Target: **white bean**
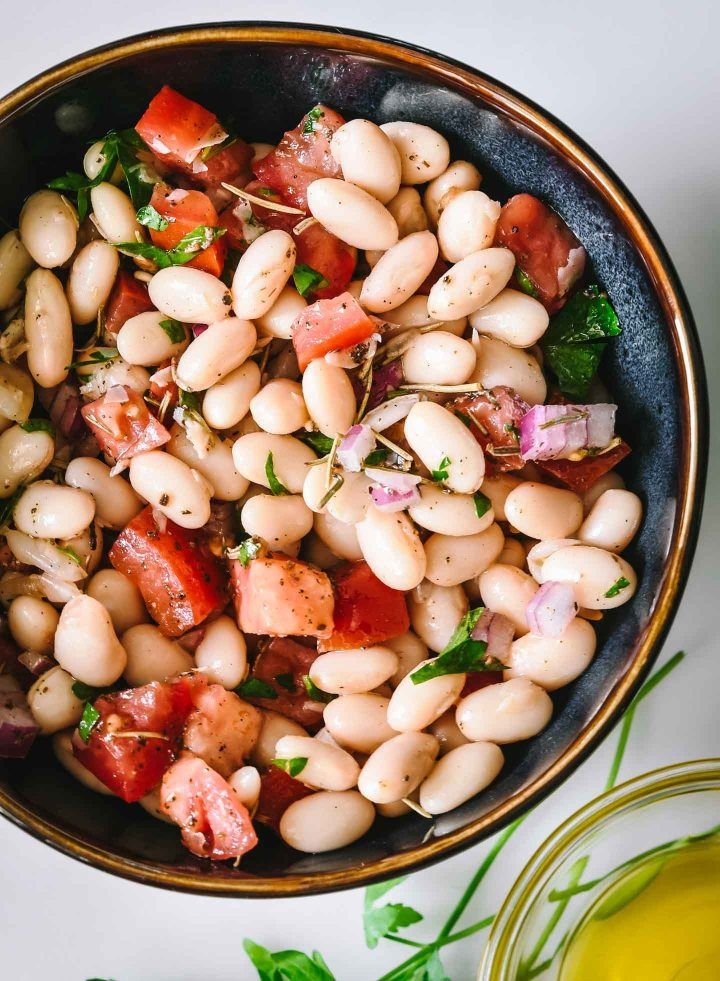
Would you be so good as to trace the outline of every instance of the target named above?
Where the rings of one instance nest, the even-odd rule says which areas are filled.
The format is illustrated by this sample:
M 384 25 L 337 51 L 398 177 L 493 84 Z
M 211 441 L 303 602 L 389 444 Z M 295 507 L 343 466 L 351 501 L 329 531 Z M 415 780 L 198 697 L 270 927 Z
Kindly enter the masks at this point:
M 428 299 L 428 312 L 439 320 L 455 319 L 469 315 L 492 300 L 507 284 L 513 272 L 515 261 L 514 254 L 507 249 L 492 247 L 470 254 L 452 266 L 432 287 Z
M 356 185 L 332 178 L 322 178 L 311 182 L 307 192 L 308 206 L 311 213 L 325 228 L 344 242 L 357 248 L 387 250 L 398 241 L 398 229 L 395 220 L 387 209 L 374 197 Z
M 480 382 L 484 388 L 489 389 L 498 386 L 508 386 L 514 389 L 518 395 L 531 405 L 544 403 L 547 393 L 547 387 L 540 364 L 532 354 L 491 337 L 480 336 L 474 333 L 472 343 L 476 351 L 477 359 L 476 368 L 471 380 Z
M 147 311 L 130 318 L 122 326 L 117 336 L 116 343 L 120 356 L 130 364 L 144 366 L 157 365 L 164 361 L 179 357 L 188 346 L 189 338 L 187 328 L 180 324 L 176 335 L 173 328 L 178 326 L 171 324 L 173 331 L 173 338 L 160 324 L 169 322 L 165 314 L 158 311 Z
M 260 336 L 270 336 L 280 339 L 288 340 L 292 338 L 292 325 L 307 306 L 307 302 L 291 284 L 284 287 L 268 311 L 256 319 L 256 325 Z
M 193 443 L 188 437 L 182 426 L 174 425 L 171 430 L 171 438 L 166 447 L 167 453 L 183 462 L 203 476 L 212 488 L 212 497 L 219 500 L 236 501 L 248 490 L 248 481 L 236 470 L 233 459 L 231 444 L 217 437 L 213 437 L 211 445 L 201 457 Z
M 181 527 L 190 529 L 201 528 L 209 519 L 212 488 L 201 474 L 170 454 L 159 450 L 153 450 L 135 456 L 131 459 L 129 473 L 130 483 L 138 494 Z
M 73 353 L 73 336 L 71 314 L 61 283 L 55 275 L 46 269 L 40 268 L 31 273 L 26 282 L 25 316 L 25 335 L 28 346 L 27 361 L 30 372 L 37 383 L 44 388 L 53 387 L 63 381 L 67 376 Z
M 296 246 L 291 236 L 287 232 L 274 228 L 254 240 L 241 257 L 233 277 L 232 289 L 233 305 L 236 316 L 241 319 L 254 320 L 268 313 L 282 291 L 294 269 L 296 256 Z
M 309 414 L 303 396 L 301 383 L 284 378 L 270 380 L 250 401 L 250 411 L 254 420 L 263 431 L 274 434 L 286 435 L 302 428 L 309 420 Z
M 180 358 L 177 368 L 177 378 L 179 386 L 189 391 L 201 391 L 211 387 L 244 363 L 252 352 L 258 337 L 251 321 L 230 318 L 210 324 L 208 329 L 195 338 Z
M 625 489 L 625 483 L 622 477 L 615 471 L 610 471 L 603 475 L 586 491 L 582 495 L 584 513 L 587 517 L 598 498 L 607 490 L 612 489 Z
M 15 530 L 8 530 L 5 535 L 8 546 L 14 557 L 23 563 L 36 567 L 65 583 L 73 583 L 85 578 L 86 574 L 74 558 L 67 554 L 62 552 L 51 541 L 31 537 Z
M 546 580 L 569 583 L 573 587 L 578 604 L 585 609 L 612 609 L 625 603 L 634 595 L 637 585 L 637 576 L 627 561 L 615 554 L 593 546 L 577 545 L 556 551 L 546 559 L 543 565 L 543 575 Z
M 353 425 L 356 409 L 356 401 L 353 388 L 347 373 L 341 368 L 322 359 L 317 359 L 310 362 L 304 372 L 302 382 L 302 392 L 307 409 L 315 425 L 323 434 L 332 437 L 339 433 L 344 433 Z
M 95 220 L 104 238 L 114 245 L 134 243 L 142 239 L 143 231 L 136 219 L 136 210 L 129 196 L 111 183 L 103 182 L 90 190 L 91 204 Z
M 389 587 L 405 591 L 415 588 L 425 578 L 426 558 L 422 543 L 412 521 L 402 512 L 383 512 L 370 505 L 365 517 L 355 528 L 363 557 L 377 577 Z
M 526 678 L 514 678 L 476 691 L 460 701 L 456 714 L 458 726 L 466 737 L 473 742 L 492 742 L 502 745 L 528 739 L 540 732 L 551 719 L 553 708 L 552 701 L 546 692 Z
M 308 761 L 295 778 L 306 785 L 320 790 L 339 791 L 348 790 L 356 786 L 360 770 L 359 766 L 352 756 L 344 750 L 308 736 L 285 735 L 278 740 L 275 749 L 276 759 L 287 759 L 304 758 Z
M 203 638 L 195 651 L 195 663 L 211 683 L 218 684 L 228 690 L 234 690 L 243 680 L 247 672 L 247 648 L 244 636 L 230 617 L 223 615 L 209 623 L 205 629 Z
M 321 466 L 308 467 L 302 489 L 303 498 L 310 510 L 317 514 L 326 512 L 326 505 L 321 505 L 321 502 L 327 493 L 326 474 L 325 468 Z
M 315 532 L 320 540 L 339 558 L 351 561 L 360 561 L 364 556 L 360 544 L 356 527 L 338 520 L 328 513 L 316 513 L 313 525 Z
M 338 565 L 341 561 L 320 538 L 314 530 L 303 540 L 301 549 L 303 560 L 325 571 L 329 570 Z
M 131 627 L 122 634 L 121 643 L 126 653 L 127 663 L 123 673 L 125 680 L 132 686 L 140 686 L 155 682 L 161 682 L 174 675 L 191 670 L 195 665 L 193 659 L 178 643 L 163 635 L 155 624 L 143 623 Z
M 19 298 L 18 288 L 23 279 L 29 274 L 34 265 L 34 260 L 21 240 L 18 231 L 13 229 L 0 238 L 0 310 L 5 310 L 14 305 Z
M 549 316 L 543 305 L 533 297 L 513 289 L 505 289 L 486 305 L 470 315 L 470 323 L 478 332 L 515 347 L 528 348 L 535 344 L 546 331 L 549 323 Z
M 261 432 L 243 435 L 234 443 L 232 451 L 236 468 L 247 480 L 267 488 L 270 486 L 266 471 L 269 453 L 273 455 L 273 468 L 278 479 L 292 495 L 301 493 L 307 472 L 307 464 L 317 459 L 312 449 L 293 436 L 268 434 Z
M 55 443 L 49 433 L 43 431 L 27 432 L 19 426 L 12 426 L 0 435 L 0 499 L 11 497 L 20 485 L 30 483 L 47 467 L 53 458 L 55 450 Z
M 102 527 L 94 520 L 81 534 L 58 542 L 58 546 L 70 550 L 71 555 L 78 556 L 80 566 L 88 575 L 92 575 L 100 564 L 103 554 L 103 534 Z
M 24 247 L 37 265 L 48 269 L 62 266 L 69 260 L 76 248 L 78 223 L 77 215 L 74 209 L 62 195 L 52 190 L 40 190 L 31 195 L 25 203 L 20 213 L 19 224 L 19 235 Z
M 428 647 L 418 636 L 411 631 L 407 631 L 399 636 L 385 641 L 385 645 L 396 653 L 398 657 L 398 666 L 394 674 L 388 680 L 391 688 L 395 688 L 410 671 L 428 658 Z
M 95 516 L 102 525 L 118 530 L 124 528 L 143 507 L 143 503 L 128 482 L 120 476 L 110 476 L 110 468 L 100 460 L 92 457 L 76 457 L 69 463 L 65 473 L 65 480 L 68 485 L 89 493 L 95 501 Z
M 403 374 L 407 383 L 414 384 L 457 385 L 465 384 L 475 370 L 476 356 L 475 351 L 471 343 L 449 332 L 442 330 L 435 330 L 424 334 L 420 334 L 406 347 L 402 356 Z
M 510 492 L 522 483 L 521 479 L 508 473 L 499 473 L 495 475 L 489 475 L 484 478 L 482 485 L 482 493 L 491 501 L 492 509 L 495 514 L 495 520 L 502 521 L 507 520 L 505 510 L 505 503 Z
M 492 783 L 502 769 L 504 762 L 503 754 L 499 747 L 489 742 L 473 742 L 455 748 L 445 755 L 436 765 L 420 787 L 419 804 L 429 813 L 434 815 L 447 813 L 476 795 Z
M 59 615 L 53 606 L 41 599 L 31 596 L 19 596 L 12 600 L 8 609 L 8 626 L 13 639 L 19 648 L 48 655 L 52 653 L 55 633 L 59 619 Z
M 510 524 L 523 534 L 536 540 L 567 538 L 577 531 L 583 521 L 582 502 L 578 495 L 569 490 L 527 480 L 510 492 L 505 503 L 505 515 Z
M 450 149 L 447 140 L 435 130 L 427 126 L 407 121 L 395 121 L 381 125 L 382 131 L 391 139 L 400 156 L 402 169 L 401 173 L 402 183 L 406 185 L 423 184 L 434 179 L 446 170 L 450 159 Z
M 624 550 L 636 534 L 642 519 L 642 503 L 637 495 L 624 489 L 607 489 L 597 500 L 577 532 L 578 538 L 583 544 L 596 546 L 612 552 L 620 552 Z
M 386 251 L 374 266 L 369 276 L 365 279 L 360 298 L 361 305 L 369 311 L 381 313 L 396 309 L 415 293 L 434 267 L 438 254 L 438 244 L 434 235 L 428 231 L 419 231 L 407 235 Z
M 159 785 L 137 801 L 138 805 L 152 817 L 166 824 L 174 824 L 163 807 L 160 795 L 161 784 Z
M 364 648 L 332 651 L 319 655 L 313 663 L 309 672 L 311 680 L 323 691 L 339 695 L 359 694 L 369 692 L 381 685 L 394 674 L 398 666 L 398 657 L 391 649 L 381 646 L 372 646 Z
M 262 710 L 263 719 L 261 731 L 249 755 L 251 762 L 262 768 L 268 767 L 273 759 L 276 758 L 275 748 L 277 743 L 282 737 L 290 735 L 303 737 L 307 736 L 306 731 L 297 723 L 285 716 L 270 710 Z
M 429 183 L 424 193 L 424 206 L 432 227 L 435 227 L 446 204 L 456 195 L 464 191 L 478 190 L 482 180 L 480 173 L 472 163 L 465 161 L 459 160 L 453 162 L 445 171 Z
M 529 631 L 525 611 L 528 603 L 537 591 L 537 585 L 531 576 L 516 567 L 497 563 L 481 574 L 479 581 L 480 591 L 484 605 L 493 612 L 504 615 L 512 622 L 517 636 L 525 635 Z
M 84 491 L 56 484 L 52 480 L 37 481 L 27 487 L 18 500 L 14 512 L 15 525 L 18 530 L 32 537 L 47 539 L 68 539 L 77 536 L 91 524 L 95 513 L 95 504 L 91 495 Z
M 107 159 L 104 150 L 105 143 L 102 139 L 92 144 L 85 153 L 83 160 L 83 169 L 87 177 L 93 180 L 99 175 L 107 163 Z M 123 178 L 124 174 L 122 167 L 118 161 L 114 168 L 109 181 L 113 184 L 119 184 Z
M 76 779 L 88 789 L 107 796 L 113 796 L 112 792 L 79 761 L 73 752 L 72 743 L 73 729 L 65 729 L 54 733 L 52 737 L 53 751 L 59 763 Z
M 392 325 L 398 325 L 402 327 L 423 327 L 438 323 L 435 319 L 428 314 L 427 303 L 427 296 L 417 294 L 392 311 Z M 460 337 L 464 334 L 467 324 L 467 317 L 456 320 L 442 322 L 442 330 Z
M 508 667 L 503 675 L 505 679 L 520 677 L 527 678 L 547 691 L 554 691 L 575 680 L 591 663 L 596 647 L 595 629 L 584 619 L 576 617 L 559 637 L 544 637 L 529 633 L 513 642 L 509 656 L 504 659 Z
M 461 584 L 467 580 L 480 575 L 496 561 L 502 550 L 504 542 L 504 536 L 498 525 L 493 523 L 483 532 L 466 536 L 449 536 L 435 533 L 429 537 L 424 544 L 427 561 L 426 578 L 434 584 L 447 587 Z
M 345 694 L 333 700 L 326 705 L 323 715 L 326 728 L 338 745 L 350 751 L 369 755 L 383 743 L 397 735 L 396 731 L 391 728 L 387 720 L 388 698 L 371 692 L 363 693 Z
M 89 596 L 84 595 L 71 600 L 63 607 L 55 636 L 55 656 L 58 663 L 76 679 L 90 685 L 100 687 L 113 684 L 124 672 L 127 659 L 125 650 L 116 636 L 109 613 L 101 603 Z
M 133 582 L 122 573 L 113 569 L 104 569 L 99 571 L 89 580 L 86 594 L 101 603 L 107 610 L 112 622 L 115 632 L 119 636 L 132 627 L 148 621 L 148 615 L 141 594 Z
M 403 732 L 380 745 L 371 755 L 361 770 L 358 782 L 358 788 L 365 798 L 376 803 L 390 803 L 408 797 L 416 789 L 431 770 L 439 750 L 438 741 L 430 734 L 418 732 Z
M 84 703 L 73 693 L 74 678 L 60 666 L 55 666 L 43 674 L 36 680 L 27 693 L 27 701 L 34 720 L 44 735 L 50 735 L 60 730 L 75 726 L 83 715 Z
M 326 506 L 328 513 L 338 520 L 353 525 L 363 520 L 371 503 L 369 491 L 372 482 L 364 473 L 344 472 L 344 482 L 338 491 L 331 497 Z M 321 466 L 311 469 L 322 470 Z
M 437 470 L 445 459 L 450 461 L 442 467 L 449 475 L 443 482 L 448 489 L 456 493 L 473 494 L 479 489 L 484 477 L 485 463 L 482 448 L 459 418 L 439 404 L 427 401 L 413 406 L 405 421 L 404 430 L 407 441 L 429 471 Z
M 458 537 L 479 534 L 491 526 L 494 520 L 494 512 L 491 506 L 479 518 L 475 501 L 472 495 L 450 493 L 435 485 L 424 484 L 419 487 L 421 502 L 408 508 L 408 513 L 415 523 L 426 530 L 444 535 Z
M 340 165 L 344 180 L 362 188 L 385 205 L 399 192 L 401 173 L 401 163 L 399 154 L 390 138 L 374 123 L 366 119 L 354 119 L 341 126 L 334 134 L 331 144 L 332 155 Z
M 435 659 L 430 659 L 421 664 L 402 679 L 393 693 L 388 707 L 387 718 L 389 725 L 398 732 L 420 731 L 431 724 L 456 702 L 464 686 L 466 678 L 465 673 L 444 674 L 416 684 L 412 678 L 418 670 L 435 663 Z
M 480 190 L 468 190 L 453 196 L 444 208 L 438 222 L 438 239 L 443 256 L 451 263 L 455 263 L 471 254 L 487 248 L 492 245 L 496 224 L 500 214 L 500 204 Z
M 409 609 L 412 628 L 424 643 L 433 651 L 440 652 L 445 648 L 458 624 L 468 609 L 468 600 L 461 586 L 446 587 L 435 585 L 425 580 L 409 597 Z
M 254 361 L 249 360 L 206 389 L 203 401 L 203 414 L 208 425 L 219 430 L 227 430 L 237 425 L 248 413 L 251 401 L 260 389 L 261 379 L 259 367 Z
M 70 272 L 67 285 L 67 296 L 73 321 L 77 324 L 89 324 L 97 318 L 100 308 L 104 306 L 113 287 L 119 264 L 119 258 L 116 248 L 104 241 L 92 241 L 82 248 L 74 260 Z
M 183 266 L 176 266 L 159 270 L 151 279 L 148 288 L 151 301 L 160 310 L 168 316 L 184 323 L 214 324 L 230 315 L 232 303 L 231 294 L 223 282 L 208 272 Z
M 23 424 L 28 419 L 34 402 L 35 394 L 32 378 L 22 369 L 13 364 L 0 363 L 0 431 L 8 428 L 12 421 Z
M 412 233 L 427 230 L 428 226 L 427 216 L 424 209 L 420 195 L 414 187 L 401 187 L 396 195 L 387 204 L 387 209 L 394 218 L 398 227 L 399 238 L 401 239 Z
M 313 527 L 313 514 L 300 495 L 276 496 L 265 494 L 259 494 L 246 502 L 241 511 L 242 526 L 248 534 L 264 539 L 272 550 L 283 550 L 289 545 L 302 539 Z
M 462 733 L 457 725 L 455 717 L 455 709 L 453 706 L 444 713 L 429 726 L 430 733 L 436 737 L 440 745 L 439 757 L 442 757 L 459 746 L 465 745 L 469 742 Z
M 280 835 L 287 844 L 298 851 L 314 854 L 346 847 L 363 836 L 373 824 L 376 812 L 371 803 L 356 791 L 333 792 L 323 791 L 294 802 L 284 813 L 280 821 Z
M 498 564 L 504 564 L 514 566 L 518 568 L 523 569 L 526 563 L 526 552 L 519 540 L 511 538 L 506 538 L 502 551 L 496 560 Z

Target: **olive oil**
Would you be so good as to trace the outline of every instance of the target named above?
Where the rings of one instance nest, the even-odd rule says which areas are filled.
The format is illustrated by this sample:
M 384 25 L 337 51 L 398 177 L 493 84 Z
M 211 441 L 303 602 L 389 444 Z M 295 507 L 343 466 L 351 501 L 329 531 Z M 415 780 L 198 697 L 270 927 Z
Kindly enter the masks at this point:
M 720 839 L 715 838 L 689 845 L 667 854 L 653 856 L 627 870 L 610 884 L 585 915 L 569 939 L 560 968 L 559 981 L 720 981 Z

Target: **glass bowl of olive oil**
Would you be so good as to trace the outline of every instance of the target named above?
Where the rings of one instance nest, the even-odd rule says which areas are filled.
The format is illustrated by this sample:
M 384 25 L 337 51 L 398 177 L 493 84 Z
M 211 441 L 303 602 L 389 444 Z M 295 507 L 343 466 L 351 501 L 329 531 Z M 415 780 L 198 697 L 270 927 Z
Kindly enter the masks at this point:
M 574 814 L 545 841 L 520 875 L 495 919 L 477 981 L 646 981 L 720 981 L 720 758 L 677 764 L 644 775 L 607 792 Z

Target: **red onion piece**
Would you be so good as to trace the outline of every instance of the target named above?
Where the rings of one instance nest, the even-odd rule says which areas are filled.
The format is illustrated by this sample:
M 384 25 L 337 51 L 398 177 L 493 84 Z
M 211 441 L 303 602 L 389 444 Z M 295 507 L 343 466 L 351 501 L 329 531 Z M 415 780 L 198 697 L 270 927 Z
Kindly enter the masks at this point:
M 514 628 L 512 622 L 505 616 L 485 609 L 472 632 L 471 637 L 475 640 L 483 641 L 487 644 L 486 655 L 501 662 L 505 661 L 509 654 L 514 636 Z
M 209 325 L 201 324 L 189 324 L 192 331 L 194 339 L 203 333 L 208 329 Z
M 38 677 L 42 674 L 51 669 L 55 664 L 54 660 L 46 655 L 33 651 L 25 651 L 18 655 L 17 661 L 35 676 Z
M 408 491 L 399 491 L 373 483 L 370 488 L 370 495 L 375 506 L 379 510 L 387 513 L 401 511 L 420 502 L 420 496 L 416 486 Z
M 65 381 L 53 390 L 42 390 L 39 400 L 48 413 L 51 421 L 62 436 L 69 440 L 74 441 L 80 438 L 87 431 L 80 411 L 83 405 L 78 386 L 74 381 Z
M 414 487 L 421 482 L 422 478 L 417 475 L 374 468 L 367 468 L 365 471 L 367 477 L 383 487 L 402 493 L 410 492 Z
M 537 405 L 524 415 L 520 423 L 520 450 L 523 460 L 534 460 L 567 459 L 580 450 L 601 449 L 609 445 L 614 436 L 614 423 L 617 406 L 609 403 L 583 405 L 566 404 L 558 405 Z
M 366 408 L 369 412 L 386 400 L 389 392 L 399 387 L 403 381 L 402 361 L 398 358 L 374 370 L 369 396 Z M 355 376 L 351 376 L 357 398 L 359 402 L 364 396 L 364 385 Z
M 337 459 L 343 468 L 351 472 L 360 472 L 364 460 L 375 447 L 376 441 L 372 431 L 368 425 L 356 424 L 349 429 L 339 444 L 337 452 Z
M 528 603 L 525 611 L 528 624 L 532 633 L 544 637 L 556 638 L 561 636 L 575 617 L 577 613 L 578 607 L 572 587 L 568 584 L 554 581 L 548 581 L 541 586 Z
M 28 753 L 34 741 L 40 730 L 32 716 L 24 692 L 10 686 L 11 679 L 6 679 L 0 687 L 0 758 L 24 758 Z

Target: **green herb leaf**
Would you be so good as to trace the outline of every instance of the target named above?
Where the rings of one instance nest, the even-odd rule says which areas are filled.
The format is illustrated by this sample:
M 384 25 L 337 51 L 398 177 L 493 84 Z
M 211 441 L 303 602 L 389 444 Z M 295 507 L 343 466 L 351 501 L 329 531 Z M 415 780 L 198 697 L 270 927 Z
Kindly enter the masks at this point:
M 630 586 L 630 581 L 622 575 L 613 584 L 603 595 L 607 598 L 614 598 L 624 589 Z
M 200 159 L 204 162 L 206 162 L 236 143 L 238 139 L 236 135 L 228 135 L 225 140 L 220 143 L 207 147 L 203 148 L 199 155 Z
M 434 950 L 425 965 L 423 971 L 416 981 L 450 981 L 446 973 L 438 950 Z
M 151 260 L 160 268 L 168 268 L 174 265 L 182 265 L 188 263 L 200 252 L 208 248 L 220 237 L 225 234 L 226 228 L 215 227 L 200 225 L 183 236 L 174 248 L 167 250 L 146 242 L 122 243 L 117 245 L 118 250 L 128 255 L 140 256 Z
M 83 560 L 73 548 L 69 546 L 56 545 L 55 548 L 60 552 L 65 555 L 78 565 L 83 566 Z
M 294 266 L 293 277 L 293 281 L 298 292 L 304 297 L 328 286 L 329 282 L 321 273 L 309 266 L 304 264 L 298 264 Z
M 396 934 L 399 929 L 421 921 L 424 917 L 412 908 L 399 903 L 387 904 L 380 907 L 375 906 L 376 901 L 392 889 L 404 882 L 406 877 L 401 877 L 368 887 L 365 892 L 363 922 L 366 945 L 371 949 L 377 947 L 379 940 L 392 934 Z
M 444 650 L 430 663 L 411 673 L 413 684 L 419 684 L 436 677 L 448 674 L 468 672 L 468 671 L 503 670 L 504 666 L 495 660 L 486 658 L 487 643 L 483 641 L 473 639 L 471 635 L 484 611 L 483 606 L 470 611 L 463 617 Z
M 163 329 L 172 344 L 182 343 L 187 337 L 185 325 L 180 322 L 172 318 L 168 318 L 159 322 L 159 326 Z M 199 410 L 199 399 L 195 395 L 195 400 Z M 187 395 L 196 393 L 185 393 Z M 190 406 L 183 406 L 189 409 Z
M 108 145 L 116 147 L 117 158 L 123 170 L 132 202 L 135 208 L 139 209 L 148 204 L 158 177 L 145 161 L 140 159 L 139 154 L 143 154 L 150 158 L 151 154 L 150 149 L 134 128 L 117 132 L 111 132 L 105 140 L 104 152 L 108 153 Z
M 303 675 L 302 680 L 303 684 L 308 695 L 313 701 L 328 703 L 338 697 L 337 695 L 324 692 L 315 685 L 309 675 Z
M 81 739 L 86 743 L 89 741 L 91 731 L 100 719 L 100 714 L 90 702 L 86 702 L 80 722 L 78 724 L 78 731 Z
M 258 557 L 264 547 L 264 543 L 260 540 L 252 537 L 248 537 L 241 542 L 236 547 L 226 550 L 226 557 L 232 560 L 239 560 L 243 567 L 247 567 L 250 561 Z
M 274 953 L 246 938 L 242 945 L 256 970 L 260 981 L 337 981 L 319 952 L 313 951 L 311 957 L 297 950 L 287 950 Z
M 194 412 L 199 412 L 200 408 L 200 399 L 198 394 L 194 392 L 190 392 L 181 388 L 178 388 L 178 403 L 181 407 Z
M 163 231 L 169 227 L 170 223 L 170 219 L 160 214 L 153 205 L 146 205 L 137 210 L 136 218 L 139 223 L 154 230 Z
M 312 448 L 319 457 L 325 456 L 331 451 L 333 443 L 333 439 L 319 432 L 312 431 L 302 433 L 297 437 L 304 443 Z
M 386 447 L 381 447 L 374 450 L 367 456 L 363 462 L 363 467 L 376 467 L 386 462 L 391 451 Z
M 83 367 L 96 367 L 102 364 L 116 359 L 120 356 L 117 348 L 108 348 L 98 348 L 94 350 L 88 355 L 88 359 L 75 362 L 67 366 L 68 371 Z
M 484 516 L 492 506 L 490 499 L 478 490 L 473 496 L 477 517 L 480 518 Z
M 48 432 L 54 439 L 55 433 L 55 427 L 49 419 L 39 418 L 29 419 L 25 422 L 20 424 L 20 428 L 29 433 L 38 432 Z
M 438 469 L 431 471 L 431 476 L 434 481 L 441 482 L 447 479 L 449 475 L 447 469 L 451 464 L 451 460 L 445 455 L 440 462 Z
M 275 682 L 288 691 L 292 692 L 296 692 L 296 686 L 293 674 L 291 673 L 283 673 L 275 676 Z
M 271 765 L 275 766 L 284 771 L 294 778 L 298 776 L 304 769 L 308 762 L 308 757 L 295 757 L 293 758 L 275 758 L 270 761 Z
M 279 696 L 271 684 L 259 678 L 248 678 L 235 689 L 235 692 L 242 697 L 275 699 Z
M 538 298 L 539 292 L 530 278 L 519 266 L 516 266 L 515 271 L 515 280 L 521 291 L 533 297 Z
M 20 497 L 24 491 L 25 487 L 21 484 L 10 497 L 0 500 L 0 529 L 4 529 L 11 524 L 14 510 Z
M 303 128 L 303 134 L 310 134 L 314 132 L 314 123 L 318 121 L 324 116 L 324 110 L 318 105 L 312 109 L 306 114 L 305 121 Z
M 91 686 L 76 680 L 72 686 L 72 690 L 78 699 L 85 701 L 94 702 L 96 698 L 104 694 L 110 693 L 118 690 L 118 684 L 108 686 L 100 687 Z
M 265 474 L 268 481 L 270 492 L 275 496 L 284 496 L 290 493 L 286 487 L 280 482 L 275 473 L 273 463 L 273 454 L 269 452 L 265 464 Z

